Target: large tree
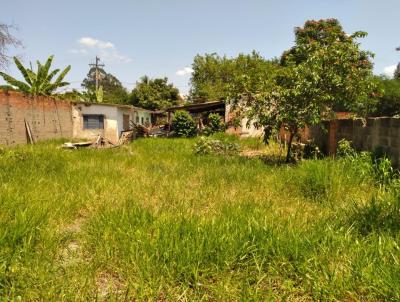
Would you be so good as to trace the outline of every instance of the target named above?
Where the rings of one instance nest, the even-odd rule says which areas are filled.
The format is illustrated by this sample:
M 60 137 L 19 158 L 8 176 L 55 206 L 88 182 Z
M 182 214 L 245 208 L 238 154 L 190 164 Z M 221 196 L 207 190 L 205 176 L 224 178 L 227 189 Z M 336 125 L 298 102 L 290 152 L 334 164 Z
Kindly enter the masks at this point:
M 378 101 L 371 115 L 374 116 L 396 116 L 400 115 L 400 79 L 393 79 L 383 76 L 375 77 L 375 78 L 379 88 L 380 88 L 380 92 L 378 97 Z
M 322 119 L 332 116 L 335 106 L 343 106 L 350 110 L 363 113 L 368 109 L 375 88 L 372 71 L 371 53 L 360 49 L 357 39 L 367 36 L 365 32 L 357 32 L 351 35 L 346 34 L 336 19 L 314 21 L 307 21 L 304 26 L 295 29 L 295 46 L 284 53 L 281 58 L 281 66 L 270 80 L 257 82 L 253 89 L 243 92 L 236 89 L 248 85 L 249 81 L 246 77 L 232 83 L 231 96 L 237 106 L 241 108 L 250 119 L 254 120 L 265 129 L 265 140 L 269 139 L 274 130 L 279 130 L 280 126 L 285 126 L 290 135 L 286 160 L 289 161 L 291 157 L 291 146 L 293 138 L 299 130 L 305 126 L 318 124 Z
M 25 82 L 17 80 L 11 76 L 4 73 L 5 72 L 0 72 L 0 74 L 8 84 L 23 92 L 28 93 L 34 96 L 39 95 L 50 95 L 54 93 L 58 88 L 63 87 L 70 84 L 64 81 L 64 78 L 71 68 L 71 66 L 67 66 L 58 76 L 54 81 L 52 81 L 55 76 L 60 72 L 60 69 L 56 69 L 50 72 L 51 65 L 53 60 L 53 56 L 50 56 L 44 64 L 42 64 L 37 60 L 37 70 L 35 73 L 32 69 L 24 67 L 18 58 L 14 57 L 14 62 L 24 78 Z
M 256 78 L 261 79 L 267 78 L 272 68 L 275 64 L 274 60 L 269 61 L 265 59 L 259 54 L 254 51 L 250 54 L 240 54 L 236 57 L 228 58 L 225 56 L 222 57 L 214 53 L 213 54 L 197 55 L 194 59 L 192 66 L 193 72 L 190 81 L 191 83 L 190 98 L 193 102 L 200 102 L 226 99 L 229 94 L 231 84 L 235 79 L 239 81 L 243 76 L 255 80 Z
M 232 76 L 232 61 L 225 56 L 222 57 L 213 52 L 212 54 L 198 55 L 195 56 L 192 66 L 193 72 L 190 81 L 191 86 L 190 93 L 190 100 L 194 102 L 202 102 L 210 100 L 218 100 L 224 98 L 226 94 L 226 85 Z
M 16 46 L 21 46 L 21 42 L 11 33 L 12 29 L 15 29 L 15 27 L 11 25 L 0 23 L 0 70 L 4 69 L 7 65 L 11 58 L 8 53 L 9 47 L 11 46 L 18 47 Z
M 98 74 L 100 91 L 102 91 L 102 96 L 101 98 L 103 102 L 114 103 L 120 104 L 127 103 L 128 99 L 128 93 L 119 80 L 115 76 L 110 73 L 108 73 L 103 69 L 99 67 Z M 96 92 L 96 70 L 93 66 L 89 71 L 86 77 L 83 81 L 81 85 L 86 90 L 85 95 L 93 96 L 90 99 L 93 101 L 100 100 L 100 98 L 95 96 L 99 94 L 99 91 Z
M 130 102 L 132 105 L 152 110 L 159 109 L 164 109 L 171 106 L 177 105 L 181 102 L 181 98 L 179 94 L 179 90 L 170 83 L 168 83 L 168 78 L 159 78 L 151 79 L 147 76 L 143 76 L 140 81 L 136 83 L 136 86 L 133 90 L 130 97 Z

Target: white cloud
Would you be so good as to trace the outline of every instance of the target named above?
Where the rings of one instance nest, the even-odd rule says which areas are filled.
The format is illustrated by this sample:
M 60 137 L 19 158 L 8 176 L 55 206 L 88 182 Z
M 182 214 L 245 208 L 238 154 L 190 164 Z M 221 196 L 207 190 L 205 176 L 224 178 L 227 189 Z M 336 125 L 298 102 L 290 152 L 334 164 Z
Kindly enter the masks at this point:
M 86 54 L 88 53 L 86 49 L 70 49 L 69 52 L 75 54 Z
M 82 48 L 76 49 L 71 49 L 70 52 L 74 54 L 86 55 L 87 54 L 95 55 L 99 55 L 102 60 L 106 62 L 121 62 L 128 63 L 132 61 L 132 60 L 129 56 L 122 54 L 117 50 L 115 45 L 111 42 L 107 41 L 103 41 L 95 38 L 89 37 L 81 37 L 77 41 Z
M 385 67 L 383 71 L 384 75 L 386 75 L 388 77 L 392 78 L 394 75 L 394 73 L 396 69 L 397 65 L 393 65 Z
M 181 76 L 189 75 L 189 74 L 193 73 L 194 70 L 192 68 L 188 67 L 185 67 L 176 71 L 176 75 Z
M 121 54 L 117 51 L 116 50 L 108 51 L 104 50 L 100 52 L 99 56 L 106 62 L 116 61 L 128 63 L 132 61 L 133 60 L 129 57 L 125 55 Z
M 102 49 L 111 49 L 115 48 L 114 44 L 110 42 L 104 41 L 99 40 L 91 37 L 83 37 L 78 40 L 78 43 L 85 47 L 95 48 Z

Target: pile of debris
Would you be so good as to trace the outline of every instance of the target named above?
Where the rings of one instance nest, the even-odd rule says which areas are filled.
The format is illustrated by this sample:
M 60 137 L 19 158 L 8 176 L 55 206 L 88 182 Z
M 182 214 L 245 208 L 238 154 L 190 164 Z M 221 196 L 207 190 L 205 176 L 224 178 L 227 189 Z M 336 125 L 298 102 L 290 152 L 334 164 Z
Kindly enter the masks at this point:
M 167 130 L 165 125 L 149 127 L 147 127 L 143 125 L 137 124 L 133 124 L 134 129 L 135 133 L 135 138 L 140 137 L 164 137 L 168 136 L 168 130 Z
M 67 142 L 62 145 L 62 148 L 67 149 L 90 148 L 100 149 L 111 148 L 115 148 L 127 143 L 133 140 L 134 138 L 134 132 L 133 130 L 129 130 L 127 131 L 122 131 L 121 135 L 117 144 L 115 144 L 101 135 L 98 135 L 96 139 L 93 141 L 86 141 L 73 143 L 71 142 Z
M 62 145 L 62 148 L 68 149 L 89 148 L 103 149 L 104 148 L 113 148 L 118 147 L 134 140 L 139 137 L 164 137 L 169 136 L 169 132 L 166 126 L 147 127 L 143 125 L 131 123 L 132 130 L 126 130 L 121 132 L 121 136 L 116 144 L 112 142 L 99 134 L 94 141 L 85 141 L 73 143 L 71 142 L 67 142 Z

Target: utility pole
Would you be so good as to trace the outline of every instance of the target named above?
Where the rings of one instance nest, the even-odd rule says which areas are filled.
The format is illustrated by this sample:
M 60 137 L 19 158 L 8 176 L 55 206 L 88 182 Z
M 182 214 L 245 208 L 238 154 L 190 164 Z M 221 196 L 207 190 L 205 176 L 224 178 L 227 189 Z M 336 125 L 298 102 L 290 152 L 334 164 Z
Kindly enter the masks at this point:
M 96 93 L 97 93 L 99 86 L 99 67 L 103 67 L 106 65 L 102 64 L 99 64 L 100 60 L 100 59 L 96 54 L 95 63 L 92 63 L 88 65 L 91 67 L 95 67 L 95 85 Z

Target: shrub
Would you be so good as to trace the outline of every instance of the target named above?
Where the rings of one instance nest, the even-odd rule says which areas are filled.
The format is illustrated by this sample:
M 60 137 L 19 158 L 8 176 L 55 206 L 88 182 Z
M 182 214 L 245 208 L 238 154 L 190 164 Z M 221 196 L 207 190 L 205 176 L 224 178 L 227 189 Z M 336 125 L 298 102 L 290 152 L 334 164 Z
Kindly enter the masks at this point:
M 208 125 L 205 127 L 204 132 L 205 135 L 211 135 L 215 133 L 222 132 L 225 130 L 225 125 L 221 118 L 222 117 L 218 114 L 212 113 L 208 115 Z
M 194 120 L 190 114 L 186 111 L 181 110 L 175 112 L 174 115 L 172 122 L 172 129 L 178 137 L 192 137 L 196 135 L 196 124 Z
M 365 176 L 367 175 L 372 176 L 375 181 L 378 185 L 382 186 L 383 190 L 387 186 L 391 184 L 394 180 L 399 178 L 399 175 L 397 171 L 393 169 L 391 161 L 387 158 L 383 149 L 381 146 L 377 146 L 373 152 L 363 152 L 357 153 L 351 145 L 351 142 L 344 139 L 341 139 L 338 144 L 337 154 L 343 160 L 348 163 L 349 169 L 356 168 L 361 176 Z
M 304 147 L 303 154 L 303 158 L 306 159 L 319 159 L 323 157 L 323 155 L 319 148 L 315 142 L 311 140 L 307 141 Z
M 339 157 L 355 157 L 357 153 L 353 147 L 352 148 L 351 142 L 345 139 L 341 139 L 338 143 L 338 145 L 336 155 Z
M 239 153 L 240 152 L 240 148 L 239 144 L 226 141 L 222 141 L 220 140 L 201 137 L 199 141 L 196 143 L 195 148 L 195 153 L 198 154 L 211 154 L 230 155 L 234 155 Z

